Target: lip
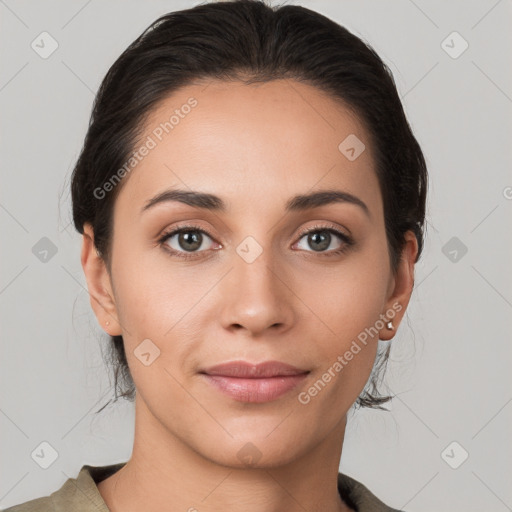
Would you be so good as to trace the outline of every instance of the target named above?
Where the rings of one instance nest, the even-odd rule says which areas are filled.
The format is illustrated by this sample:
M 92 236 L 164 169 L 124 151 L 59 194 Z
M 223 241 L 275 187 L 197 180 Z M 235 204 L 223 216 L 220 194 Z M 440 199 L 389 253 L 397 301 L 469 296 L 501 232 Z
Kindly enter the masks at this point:
M 244 378 L 263 378 L 296 375 L 310 372 L 307 370 L 298 368 L 289 364 L 278 361 L 266 361 L 258 364 L 254 364 L 239 360 L 213 366 L 199 372 L 211 375 Z
M 309 370 L 304 370 L 288 364 L 277 361 L 268 361 L 256 365 L 242 361 L 234 361 L 213 366 L 205 370 L 200 371 L 209 384 L 213 385 L 216 389 L 226 394 L 237 401 L 255 403 L 262 403 L 274 400 L 289 392 L 303 381 L 309 373 Z

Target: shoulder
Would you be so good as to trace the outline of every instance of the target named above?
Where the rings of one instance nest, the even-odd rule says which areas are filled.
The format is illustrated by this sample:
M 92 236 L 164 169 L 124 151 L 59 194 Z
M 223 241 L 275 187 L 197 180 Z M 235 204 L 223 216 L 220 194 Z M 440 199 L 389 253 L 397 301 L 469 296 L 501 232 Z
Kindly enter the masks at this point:
M 54 505 L 50 496 L 45 497 L 37 498 L 2 510 L 2 512 L 53 512 L 55 509 Z
M 107 466 L 94 466 L 86 465 L 82 466 L 76 478 L 68 478 L 62 486 L 52 494 L 27 501 L 3 510 L 0 512 L 109 512 L 109 511 L 97 487 L 98 482 L 109 476 L 122 467 L 126 463 L 119 463 Z
M 343 473 L 338 473 L 338 489 L 341 496 L 347 504 L 359 512 L 405 512 L 405 511 L 393 508 L 387 505 L 371 492 L 365 485 L 353 478 Z

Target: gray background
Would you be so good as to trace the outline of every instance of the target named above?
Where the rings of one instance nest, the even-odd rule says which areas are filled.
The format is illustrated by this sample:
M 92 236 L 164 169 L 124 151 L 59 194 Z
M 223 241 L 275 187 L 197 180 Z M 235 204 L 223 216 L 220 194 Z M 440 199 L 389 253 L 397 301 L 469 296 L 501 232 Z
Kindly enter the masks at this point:
M 396 396 L 388 412 L 360 410 L 350 416 L 340 469 L 363 482 L 386 503 L 412 511 L 512 511 L 510 428 L 512 424 L 511 351 L 512 176 L 510 171 L 512 110 L 511 41 L 512 1 L 339 1 L 290 0 L 327 15 L 372 44 L 392 70 L 412 127 L 426 155 L 431 179 L 425 254 L 416 267 L 416 285 L 406 318 L 395 337 L 387 383 Z M 61 0 L 28 1 L 0 0 L 2 62 L 0 84 L 2 183 L 0 199 L 1 247 L 0 295 L 2 355 L 0 359 L 1 399 L 0 411 L 1 451 L 0 508 L 54 492 L 85 463 L 99 466 L 129 459 L 133 433 L 133 406 L 127 402 L 94 414 L 113 394 L 101 352 L 106 340 L 91 310 L 80 261 L 80 238 L 70 223 L 69 175 L 83 142 L 95 91 L 110 65 L 136 36 L 162 13 L 199 4 L 195 1 Z M 59 457 L 48 469 L 42 469 L 30 455 L 44 440 L 54 447 Z M 30 47 L 43 30 L 49 32 L 60 46 L 45 60 Z M 58 251 L 41 262 L 40 243 L 46 236 Z M 455 59 L 444 50 L 460 53 L 463 41 L 449 36 L 455 30 L 470 46 Z

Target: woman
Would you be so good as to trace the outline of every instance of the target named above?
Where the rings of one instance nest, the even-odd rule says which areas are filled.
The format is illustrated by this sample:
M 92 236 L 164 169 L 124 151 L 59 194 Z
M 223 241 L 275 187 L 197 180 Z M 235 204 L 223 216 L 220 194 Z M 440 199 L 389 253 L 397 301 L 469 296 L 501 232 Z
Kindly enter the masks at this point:
M 414 268 L 423 248 L 427 175 L 424 157 L 407 121 L 389 69 L 369 46 L 334 22 L 306 8 L 291 5 L 273 8 L 254 0 L 237 0 L 203 5 L 162 16 L 128 47 L 109 70 L 98 92 L 84 146 L 72 175 L 73 222 L 83 237 L 81 258 L 94 314 L 109 336 L 117 361 L 116 376 L 125 378 L 121 395 L 135 401 L 135 433 L 132 457 L 126 462 L 100 467 L 87 466 L 51 495 L 10 508 L 10 512 L 64 510 L 129 512 L 165 510 L 324 511 L 393 511 L 361 483 L 339 472 L 348 409 L 353 405 L 377 408 L 390 399 L 376 389 L 391 346 L 378 350 L 378 340 L 391 341 L 405 313 L 414 286 Z

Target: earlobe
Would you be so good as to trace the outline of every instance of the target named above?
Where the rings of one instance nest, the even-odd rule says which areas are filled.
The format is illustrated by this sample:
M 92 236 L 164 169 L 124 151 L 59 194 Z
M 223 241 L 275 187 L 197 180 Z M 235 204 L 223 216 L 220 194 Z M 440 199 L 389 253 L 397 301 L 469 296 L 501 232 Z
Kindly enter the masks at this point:
M 89 223 L 85 223 L 82 238 L 81 262 L 87 283 L 91 306 L 102 329 L 106 331 L 109 335 L 114 336 L 122 334 L 118 320 L 117 312 L 112 289 L 111 280 L 105 262 L 96 249 L 94 242 L 94 233 L 92 227 Z
M 404 315 L 408 305 L 414 286 L 414 265 L 418 250 L 418 243 L 415 235 L 412 231 L 408 231 L 404 236 L 406 242 L 402 251 L 401 257 L 396 274 L 393 278 L 393 287 L 391 293 L 386 302 L 386 308 L 384 313 L 386 327 L 380 331 L 380 340 L 389 340 L 393 338 Z M 388 324 L 391 320 L 392 325 Z

